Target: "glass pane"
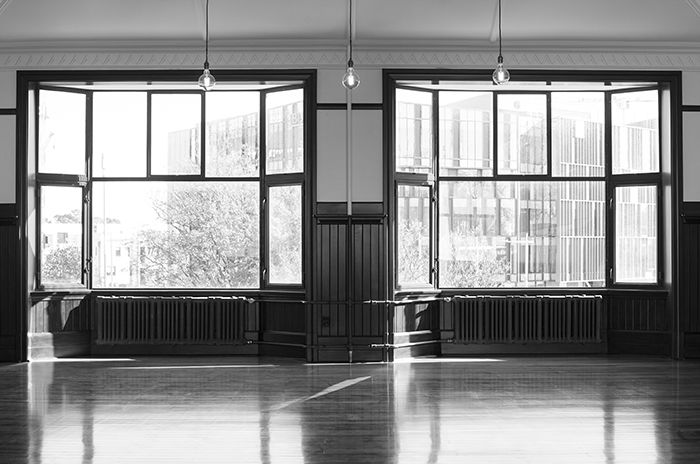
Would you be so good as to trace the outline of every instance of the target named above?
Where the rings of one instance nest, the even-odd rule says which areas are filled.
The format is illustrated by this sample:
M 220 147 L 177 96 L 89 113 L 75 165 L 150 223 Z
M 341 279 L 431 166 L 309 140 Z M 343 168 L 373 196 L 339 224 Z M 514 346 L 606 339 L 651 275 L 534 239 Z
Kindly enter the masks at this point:
M 430 187 L 418 186 L 399 185 L 397 193 L 397 273 L 398 285 L 403 287 L 407 286 L 430 285 L 430 247 Z
M 613 174 L 652 172 L 659 172 L 659 123 L 658 119 L 659 113 L 658 90 L 632 92 L 612 95 L 611 100 L 613 167 Z
M 547 104 L 545 95 L 506 95 L 498 95 L 498 168 L 500 174 L 547 174 L 546 108 Z
M 603 93 L 565 92 L 567 93 L 552 93 L 552 170 L 554 176 L 584 177 L 605 176 L 605 106 Z
M 492 140 L 493 98 L 493 93 L 467 92 L 440 92 L 439 96 L 440 112 L 440 174 L 446 176 L 493 176 L 493 144 Z
M 93 188 L 93 282 L 95 287 L 168 288 L 228 288 L 257 287 L 259 282 L 259 185 L 254 182 L 216 182 L 206 183 L 184 182 L 95 182 Z
M 86 158 L 85 154 L 86 120 L 86 98 L 85 94 L 58 91 L 40 90 L 39 95 L 39 171 L 43 173 L 76 174 L 85 174 Z
M 304 172 L 304 96 L 303 89 L 285 91 L 269 93 L 266 98 L 266 173 L 271 174 L 298 172 Z
M 151 124 L 151 173 L 158 175 L 195 175 L 200 174 L 201 155 L 200 150 L 201 100 L 200 94 L 152 94 Z
M 269 283 L 278 284 L 302 284 L 302 191 L 300 185 L 269 187 Z
M 147 120 L 147 97 L 145 92 L 95 92 L 93 99 L 93 175 L 97 177 L 114 177 L 125 176 L 142 177 L 146 176 Z
M 82 281 L 82 214 L 83 202 L 82 187 L 69 187 L 41 186 L 41 281 L 43 286 L 60 285 L 80 285 Z
M 440 220 L 440 287 L 602 287 L 605 283 L 605 192 L 604 182 L 442 182 L 440 186 L 439 214 Z
M 615 240 L 615 281 L 622 283 L 657 283 L 657 220 L 657 186 L 627 186 L 615 188 Z
M 213 177 L 258 176 L 259 154 L 259 118 L 260 94 L 256 92 L 206 92 L 206 175 Z
M 413 91 L 402 89 L 396 89 L 396 132 L 395 137 L 396 171 L 403 172 L 411 172 L 428 173 L 432 172 L 433 142 L 432 113 L 432 94 L 428 92 Z

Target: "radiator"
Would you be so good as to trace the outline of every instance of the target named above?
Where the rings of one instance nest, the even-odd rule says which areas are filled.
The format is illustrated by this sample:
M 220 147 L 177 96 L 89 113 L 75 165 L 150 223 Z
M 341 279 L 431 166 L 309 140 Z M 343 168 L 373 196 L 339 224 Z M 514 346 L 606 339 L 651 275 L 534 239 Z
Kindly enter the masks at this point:
M 491 297 L 487 296 L 453 300 L 455 331 L 455 343 L 598 343 L 602 341 L 603 301 L 602 296 L 507 296 Z
M 164 297 L 107 297 L 97 296 L 95 305 L 96 337 L 95 342 L 99 344 L 237 344 L 245 342 L 246 314 L 250 306 L 246 301 L 230 298 Z

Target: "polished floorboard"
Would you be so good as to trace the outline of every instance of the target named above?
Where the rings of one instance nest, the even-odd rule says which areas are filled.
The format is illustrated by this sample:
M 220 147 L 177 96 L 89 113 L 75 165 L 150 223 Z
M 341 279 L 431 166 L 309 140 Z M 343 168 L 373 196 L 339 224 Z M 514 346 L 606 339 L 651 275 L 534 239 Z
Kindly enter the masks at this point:
M 598 357 L 514 357 L 422 359 L 385 364 L 307 364 L 293 359 L 242 357 L 82 359 L 0 365 L 0 463 L 171 463 L 574 463 L 700 463 L 700 362 L 659 358 L 602 356 Z

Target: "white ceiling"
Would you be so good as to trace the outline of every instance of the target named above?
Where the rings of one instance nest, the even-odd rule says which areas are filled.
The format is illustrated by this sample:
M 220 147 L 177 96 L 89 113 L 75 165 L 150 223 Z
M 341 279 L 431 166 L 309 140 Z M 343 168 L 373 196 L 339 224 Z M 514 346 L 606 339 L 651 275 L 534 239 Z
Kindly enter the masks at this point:
M 0 47 L 7 49 L 15 46 L 43 48 L 57 47 L 64 43 L 83 43 L 88 46 L 111 42 L 173 43 L 192 46 L 202 42 L 204 26 L 204 0 L 0 0 Z M 568 44 L 624 43 L 634 46 L 700 46 L 700 0 L 502 0 L 504 47 L 525 43 Z M 469 44 L 479 46 L 492 44 L 497 36 L 496 20 L 497 0 L 355 0 L 355 35 L 358 49 L 392 45 Z M 210 0 L 210 33 L 212 48 L 241 44 L 301 44 L 307 46 L 342 46 L 347 34 L 347 0 Z

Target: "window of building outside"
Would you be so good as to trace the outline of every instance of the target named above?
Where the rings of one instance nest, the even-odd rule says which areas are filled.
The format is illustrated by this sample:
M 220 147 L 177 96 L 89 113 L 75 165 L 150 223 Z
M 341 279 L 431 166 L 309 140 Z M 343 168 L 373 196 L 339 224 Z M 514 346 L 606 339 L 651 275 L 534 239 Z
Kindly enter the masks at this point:
M 479 82 L 429 81 L 397 81 L 393 81 L 393 166 L 395 243 L 394 276 L 396 289 L 433 288 L 603 287 L 618 284 L 657 284 L 659 277 L 659 214 L 660 188 L 659 84 L 528 82 L 498 87 Z
M 306 155 L 304 122 L 305 94 L 302 82 L 274 82 L 264 85 L 220 83 L 215 91 L 205 92 L 190 87 L 129 85 L 117 86 L 40 86 L 37 92 L 38 135 L 37 162 L 39 229 L 38 280 L 41 288 L 62 287 L 121 288 L 258 288 L 270 285 L 302 285 L 302 242 L 304 171 Z

